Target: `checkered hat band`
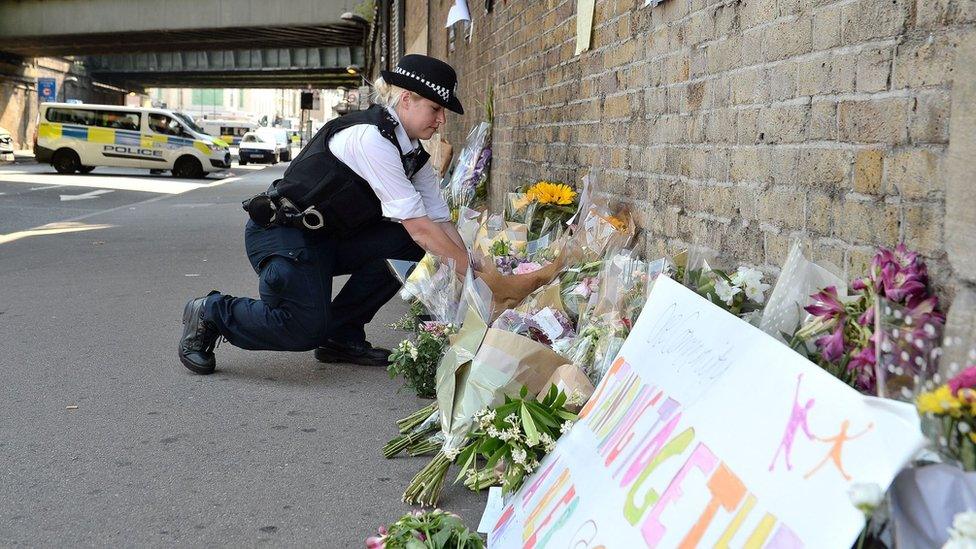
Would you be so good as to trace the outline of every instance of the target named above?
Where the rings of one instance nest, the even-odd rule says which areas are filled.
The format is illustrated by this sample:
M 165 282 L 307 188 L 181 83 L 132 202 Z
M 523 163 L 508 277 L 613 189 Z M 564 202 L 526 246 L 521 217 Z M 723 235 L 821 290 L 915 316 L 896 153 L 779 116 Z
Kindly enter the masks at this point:
M 421 76 L 400 67 L 395 67 L 393 72 L 410 77 L 426 85 L 446 102 L 450 97 L 450 90 L 442 86 L 433 83 Z

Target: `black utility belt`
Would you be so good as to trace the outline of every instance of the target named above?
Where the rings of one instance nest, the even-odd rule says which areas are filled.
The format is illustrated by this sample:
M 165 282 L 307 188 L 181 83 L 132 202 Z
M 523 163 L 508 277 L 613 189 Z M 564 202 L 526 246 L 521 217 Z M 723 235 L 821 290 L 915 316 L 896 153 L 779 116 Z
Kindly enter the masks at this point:
M 243 209 L 247 212 L 251 220 L 256 224 L 264 228 L 275 225 L 313 230 L 325 228 L 325 218 L 313 205 L 301 210 L 289 199 L 279 195 L 274 189 L 262 193 L 242 202 Z

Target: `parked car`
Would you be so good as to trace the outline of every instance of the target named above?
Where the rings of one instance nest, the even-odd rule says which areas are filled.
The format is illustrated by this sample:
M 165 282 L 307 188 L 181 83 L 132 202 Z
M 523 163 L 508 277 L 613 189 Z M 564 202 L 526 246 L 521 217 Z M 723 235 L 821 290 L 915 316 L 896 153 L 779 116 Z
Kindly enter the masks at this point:
M 255 130 L 255 133 L 262 136 L 267 139 L 273 140 L 279 147 L 280 151 L 280 161 L 291 161 L 291 144 L 289 140 L 288 132 L 285 128 L 270 127 L 262 127 Z
M 12 155 L 14 151 L 12 137 L 10 133 L 4 128 L 0 127 L 0 158 L 1 158 L 7 155 Z
M 240 165 L 245 165 L 249 162 L 274 164 L 278 162 L 281 157 L 281 148 L 272 136 L 255 132 L 248 132 L 243 135 L 239 144 L 238 153 Z

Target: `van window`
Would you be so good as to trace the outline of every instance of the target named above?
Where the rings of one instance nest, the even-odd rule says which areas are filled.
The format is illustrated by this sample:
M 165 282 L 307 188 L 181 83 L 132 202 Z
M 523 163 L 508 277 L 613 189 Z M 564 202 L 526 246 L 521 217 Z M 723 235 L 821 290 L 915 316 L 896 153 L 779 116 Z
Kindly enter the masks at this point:
M 179 122 L 168 116 L 163 114 L 149 113 L 149 126 L 151 130 L 157 133 L 178 136 L 183 134 L 182 129 Z
M 57 123 L 74 124 L 90 126 L 95 125 L 96 116 L 95 111 L 89 110 L 62 108 L 48 108 L 46 116 L 48 121 Z
M 101 127 L 105 127 L 119 129 L 137 131 L 140 129 L 140 117 L 138 113 L 114 111 L 96 111 L 96 124 Z
M 49 108 L 46 114 L 47 120 L 52 122 L 119 129 L 138 131 L 140 127 L 140 117 L 139 113 L 115 111 L 61 108 Z

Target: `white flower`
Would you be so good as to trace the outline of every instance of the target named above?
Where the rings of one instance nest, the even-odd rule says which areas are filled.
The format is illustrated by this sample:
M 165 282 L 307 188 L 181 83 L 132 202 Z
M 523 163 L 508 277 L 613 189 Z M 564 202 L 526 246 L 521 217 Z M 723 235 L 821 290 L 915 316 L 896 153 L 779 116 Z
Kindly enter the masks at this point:
M 561 434 L 565 434 L 571 430 L 575 423 L 576 422 L 570 421 L 566 421 L 568 422 L 563 423 L 560 428 L 560 432 Z
M 493 425 L 488 427 L 486 433 L 487 431 L 488 436 L 492 437 L 493 438 L 501 438 L 501 431 L 497 430 Z
M 419 355 L 418 350 L 415 346 L 411 346 L 410 353 L 410 355 L 413 360 L 417 360 Z
M 715 283 L 714 288 L 716 295 L 725 303 L 731 306 L 735 295 L 741 292 L 740 288 L 734 286 L 730 286 L 724 279 L 720 279 Z
M 460 453 L 460 449 L 452 448 L 450 449 L 446 449 L 442 451 L 449 461 L 453 462 L 457 457 Z
M 532 461 L 531 463 L 527 463 L 524 465 L 524 469 L 526 473 L 526 474 L 530 474 L 537 468 L 539 464 L 538 461 Z
M 545 432 L 540 435 L 540 441 L 542 442 L 544 450 L 547 454 L 552 452 L 555 447 L 555 441 L 549 434 Z
M 950 542 L 957 542 L 951 547 L 958 548 L 964 547 L 969 548 L 976 547 L 976 512 L 972 511 L 967 511 L 956 514 L 953 520 L 953 526 L 948 530 L 950 537 Z M 951 545 L 945 544 L 948 548 Z
M 512 425 L 512 426 L 516 426 L 517 424 L 517 419 L 516 414 L 512 413 L 510 414 L 504 418 L 504 421 Z
M 762 272 L 756 269 L 744 266 L 740 266 L 737 271 L 730 277 L 733 284 L 740 287 L 745 286 L 749 286 L 758 287 L 762 285 Z
M 882 502 L 884 494 L 879 485 L 872 483 L 853 483 L 848 490 L 848 494 L 853 505 L 866 515 L 870 516 L 873 512 Z
M 745 293 L 746 297 L 750 300 L 758 304 L 763 304 L 765 299 L 764 290 L 762 287 L 752 286 L 746 286 Z M 762 285 L 768 288 L 768 285 Z
M 572 392 L 568 397 L 565 403 L 570 406 L 581 406 L 586 402 L 581 392 L 575 387 Z
M 527 454 L 525 450 L 520 447 L 516 447 L 512 449 L 511 454 L 513 462 L 520 465 L 525 465 L 526 461 Z

